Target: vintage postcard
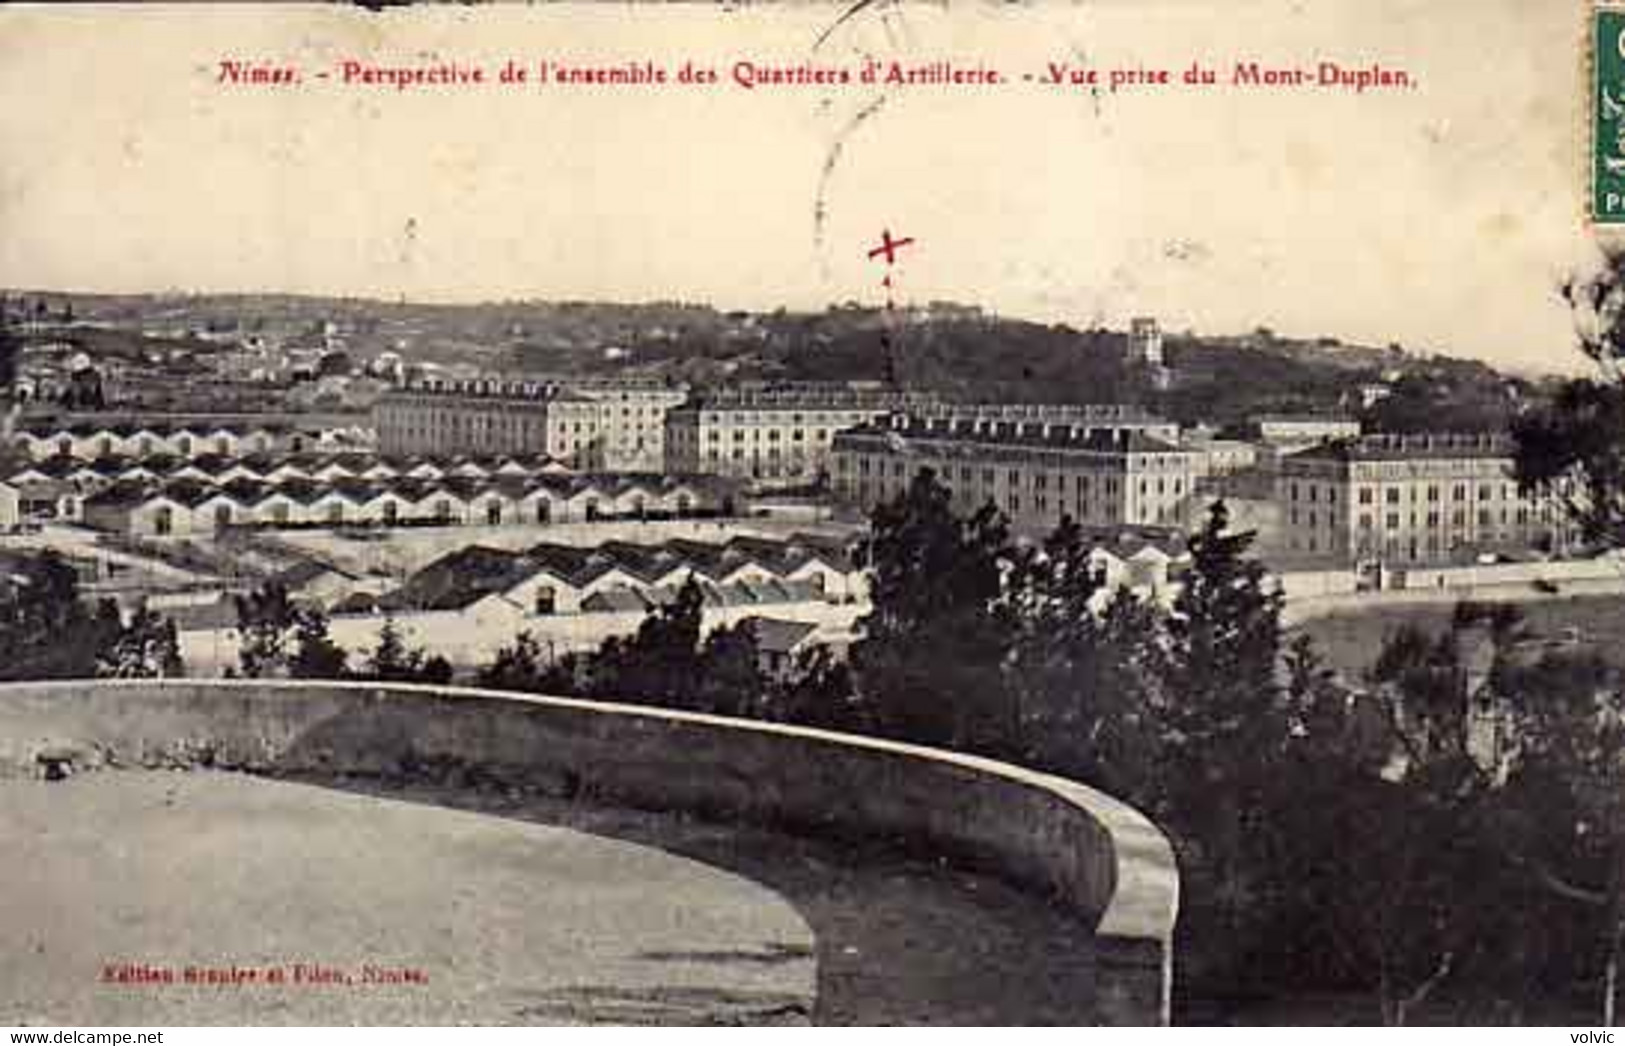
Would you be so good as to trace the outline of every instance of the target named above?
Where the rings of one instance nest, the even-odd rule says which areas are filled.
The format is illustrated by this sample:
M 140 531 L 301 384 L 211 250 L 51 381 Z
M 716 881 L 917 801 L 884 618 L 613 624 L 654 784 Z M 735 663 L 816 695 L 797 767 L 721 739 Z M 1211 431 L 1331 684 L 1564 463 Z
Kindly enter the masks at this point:
M 11 5 L 0 9 L 0 934 L 0 1022 L 55 1041 L 163 1042 L 164 1028 L 284 1025 L 1613 1025 L 1625 922 L 1625 55 L 1625 6 L 1581 0 L 811 0 L 777 3 Z

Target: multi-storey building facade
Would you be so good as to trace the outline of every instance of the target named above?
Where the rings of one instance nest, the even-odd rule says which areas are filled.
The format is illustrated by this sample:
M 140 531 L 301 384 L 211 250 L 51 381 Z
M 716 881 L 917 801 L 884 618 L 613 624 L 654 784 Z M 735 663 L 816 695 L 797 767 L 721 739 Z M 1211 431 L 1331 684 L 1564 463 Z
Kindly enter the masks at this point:
M 1326 443 L 1282 457 L 1275 496 L 1282 508 L 1283 550 L 1289 554 L 1323 556 L 1353 565 L 1439 563 L 1470 554 L 1534 549 L 1560 555 L 1578 543 L 1577 529 L 1567 520 L 1558 496 L 1523 496 L 1514 477 L 1511 444 L 1504 435 L 1378 435 Z
M 666 467 L 664 445 L 666 412 L 685 398 L 685 390 L 657 382 L 619 379 L 521 380 L 487 378 L 462 381 L 430 381 L 383 396 L 372 408 L 381 451 L 394 454 L 545 453 L 579 468 L 624 471 L 661 471 Z
M 666 446 L 669 469 L 676 472 L 721 475 L 756 481 L 810 482 L 827 473 L 831 448 L 836 432 L 881 420 L 894 411 L 909 405 L 935 403 L 935 398 L 927 394 L 834 385 L 801 384 L 784 386 L 736 389 L 695 398 L 666 414 Z
M 618 378 L 570 379 L 567 388 L 600 404 L 599 422 L 604 452 L 604 467 L 628 471 L 661 471 L 666 469 L 665 424 L 667 413 L 684 402 L 689 395 L 686 386 L 668 384 L 656 379 Z
M 890 423 L 844 432 L 836 437 L 832 456 L 834 489 L 841 497 L 867 510 L 904 492 L 920 469 L 931 469 L 952 492 L 955 509 L 970 513 L 989 501 L 1006 514 L 1015 530 L 1030 533 L 1047 533 L 1065 516 L 1089 528 L 1179 525 L 1184 504 L 1192 495 L 1195 466 L 1193 453 L 1139 431 L 1118 431 L 1053 421 L 1008 421 L 985 418 L 951 419 L 898 417 Z

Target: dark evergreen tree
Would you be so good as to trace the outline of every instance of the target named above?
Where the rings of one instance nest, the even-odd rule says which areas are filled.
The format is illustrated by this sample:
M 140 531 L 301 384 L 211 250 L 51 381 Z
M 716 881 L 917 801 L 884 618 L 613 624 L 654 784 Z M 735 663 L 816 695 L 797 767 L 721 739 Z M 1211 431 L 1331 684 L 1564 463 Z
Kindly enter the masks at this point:
M 1106 593 L 1104 575 L 1091 557 L 1092 545 L 1068 516 L 1038 549 L 1018 550 L 1007 576 L 1004 601 L 1020 627 L 1007 673 L 1014 699 L 1018 702 L 1021 731 L 1016 759 L 1052 771 L 1094 781 L 1119 794 L 1132 797 L 1144 791 L 1157 765 L 1155 667 L 1163 649 L 1161 615 L 1128 592 Z
M 512 643 L 500 647 L 492 662 L 477 673 L 476 681 L 479 686 L 495 689 L 538 692 L 542 690 L 544 656 L 541 646 L 529 630 L 519 632 Z
M 766 719 L 840 731 L 862 733 L 871 731 L 870 724 L 865 720 L 863 707 L 856 697 L 852 678 L 846 662 L 836 658 L 827 646 L 817 644 L 797 656 L 795 667 L 788 680 L 768 686 L 760 714 Z
M 385 682 L 410 682 L 440 684 L 448 683 L 453 675 L 453 668 L 443 656 L 429 654 L 425 649 L 409 646 L 393 615 L 386 615 L 376 645 L 367 657 L 360 678 Z
M 1013 558 L 1005 519 L 990 503 L 965 520 L 952 513 L 949 492 L 930 469 L 921 469 L 899 500 L 876 507 L 872 519 L 872 612 L 861 621 L 863 637 L 850 652 L 867 719 L 878 732 L 923 743 L 995 753 L 1015 750 L 1020 731 L 1015 704 L 1006 686 L 1005 665 L 1017 635 L 1015 614 L 1003 598 L 1002 574 Z
M 175 627 L 171 621 L 142 606 L 121 626 L 107 645 L 97 653 L 96 675 L 120 678 L 145 678 L 176 677 L 184 674 Z
M 744 717 L 757 717 L 762 713 L 768 683 L 760 669 L 757 641 L 749 624 L 742 624 L 716 629 L 706 638 L 700 654 L 701 670 L 697 709 L 713 714 Z
M 298 607 L 294 614 L 291 649 L 288 659 L 288 674 L 294 678 L 341 679 L 347 676 L 348 652 L 333 641 L 330 634 L 328 617 L 320 607 Z
M 236 597 L 239 637 L 239 669 L 242 675 L 249 678 L 287 676 L 289 672 L 289 649 L 291 635 L 297 623 L 297 611 L 284 585 L 271 580 L 255 591 Z
M 699 651 L 702 628 L 704 593 L 692 575 L 680 588 L 673 599 L 645 617 L 635 635 L 627 638 L 612 637 L 591 661 L 588 671 L 592 696 L 646 702 L 681 708 L 700 708 L 702 667 Z

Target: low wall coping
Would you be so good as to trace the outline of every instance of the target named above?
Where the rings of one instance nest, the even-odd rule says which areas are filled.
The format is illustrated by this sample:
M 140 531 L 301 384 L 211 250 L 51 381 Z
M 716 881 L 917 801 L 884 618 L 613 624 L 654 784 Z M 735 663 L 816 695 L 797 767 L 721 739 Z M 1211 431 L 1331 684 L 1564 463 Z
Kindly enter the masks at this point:
M 1179 905 L 1179 881 L 1173 849 L 1165 835 L 1145 816 L 1127 804 L 1079 782 L 984 757 L 872 737 L 780 723 L 735 718 L 622 702 L 599 701 L 468 687 L 366 681 L 259 679 L 93 679 L 0 683 L 0 702 L 11 693 L 39 694 L 51 691 L 194 689 L 296 695 L 302 692 L 357 691 L 377 697 L 417 694 L 499 701 L 598 715 L 610 715 L 706 726 L 861 750 L 958 768 L 1017 788 L 1046 794 L 1082 811 L 1106 832 L 1112 851 L 1114 888 L 1094 927 L 1100 962 L 1111 963 L 1115 952 L 1130 964 L 1145 965 L 1147 960 L 1160 964 L 1161 1022 L 1170 1021 L 1173 933 Z

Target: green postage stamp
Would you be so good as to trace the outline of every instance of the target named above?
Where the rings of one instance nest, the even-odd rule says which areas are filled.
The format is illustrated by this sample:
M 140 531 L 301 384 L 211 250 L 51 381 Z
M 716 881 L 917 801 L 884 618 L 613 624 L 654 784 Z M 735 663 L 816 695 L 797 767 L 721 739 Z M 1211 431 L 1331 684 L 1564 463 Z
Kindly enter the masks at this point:
M 1616 225 L 1625 224 L 1625 6 L 1598 6 L 1592 11 L 1591 40 L 1591 85 L 1592 100 L 1590 209 L 1595 223 Z

